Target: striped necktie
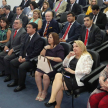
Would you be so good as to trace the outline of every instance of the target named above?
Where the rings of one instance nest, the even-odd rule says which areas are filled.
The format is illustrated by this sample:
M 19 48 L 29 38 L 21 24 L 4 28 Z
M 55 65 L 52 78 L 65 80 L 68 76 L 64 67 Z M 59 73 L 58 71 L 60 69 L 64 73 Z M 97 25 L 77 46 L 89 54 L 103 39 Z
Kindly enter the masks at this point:
M 44 37 L 46 37 L 47 32 L 49 24 L 49 22 L 47 22 L 46 28 L 44 33 Z

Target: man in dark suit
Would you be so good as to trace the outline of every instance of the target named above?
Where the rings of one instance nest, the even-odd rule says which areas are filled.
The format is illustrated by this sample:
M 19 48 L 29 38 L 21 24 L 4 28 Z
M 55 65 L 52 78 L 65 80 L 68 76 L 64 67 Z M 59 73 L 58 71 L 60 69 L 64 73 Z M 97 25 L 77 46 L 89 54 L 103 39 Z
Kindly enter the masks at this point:
M 47 36 L 50 32 L 54 32 L 59 33 L 60 29 L 59 28 L 58 22 L 57 21 L 53 19 L 53 13 L 51 11 L 47 11 L 45 14 L 45 21 L 44 19 L 42 27 L 39 31 L 40 36 L 48 37 Z
M 16 19 L 14 22 L 14 29 L 13 29 L 11 34 L 10 39 L 6 44 L 4 48 L 4 51 L 0 53 L 0 69 L 2 72 L 0 75 L 0 76 L 4 76 L 2 75 L 6 74 L 7 76 L 4 81 L 5 82 L 9 81 L 10 79 L 11 81 L 10 70 L 10 61 L 15 58 L 17 57 L 14 52 L 14 51 L 18 51 L 16 50 L 20 49 L 22 43 L 23 43 L 25 36 L 26 32 L 24 28 L 22 28 L 22 20 L 20 19 Z M 5 73 L 4 72 L 5 70 Z
M 30 1 L 32 0 L 22 0 L 21 4 L 18 6 L 23 8 L 21 9 L 25 9 L 24 8 L 29 6 L 30 5 Z
M 97 5 L 93 5 L 92 8 L 92 13 L 90 14 L 93 18 L 94 25 L 95 24 L 101 29 L 105 29 L 105 26 L 107 22 L 107 19 L 106 14 L 105 14 L 99 10 L 99 6 Z
M 69 22 L 67 22 L 62 30 L 59 35 L 60 39 L 60 42 L 67 42 L 77 40 L 79 38 L 81 30 L 81 25 L 76 21 L 75 20 L 75 14 L 73 12 L 69 12 L 67 15 L 67 21 Z
M 7 5 L 2 8 L 4 9 L 6 16 L 4 16 L 8 19 L 9 25 L 12 23 L 12 19 L 14 15 L 15 14 L 11 11 L 9 10 L 11 10 L 10 5 Z
M 15 19 L 18 18 L 22 19 L 23 23 L 23 27 L 25 28 L 28 23 L 28 17 L 23 14 L 22 12 L 22 8 L 21 7 L 17 7 L 16 10 L 16 14 L 14 14 L 12 21 L 13 21 L 11 25 L 12 26 Z
M 90 15 L 86 15 L 84 18 L 84 25 L 82 27 L 81 31 L 81 35 L 79 39 L 84 42 L 85 46 L 86 44 L 87 49 L 91 49 L 98 46 L 102 43 L 102 37 L 101 32 L 99 28 L 99 27 L 94 24 L 93 23 L 92 17 Z
M 41 38 L 37 32 L 37 27 L 38 27 L 36 23 L 32 22 L 28 24 L 27 27 L 27 38 L 25 40 L 24 44 L 23 44 L 21 49 L 20 52 L 19 58 L 14 59 L 10 62 L 11 68 L 11 73 L 13 77 L 14 81 L 6 86 L 11 87 L 18 85 L 14 90 L 14 92 L 16 92 L 20 91 L 25 88 L 25 84 L 26 74 L 27 70 L 32 68 L 32 67 L 36 65 L 31 62 L 30 63 L 30 59 L 34 57 L 39 55 L 43 47 L 43 42 Z M 18 74 L 19 72 L 19 76 Z
M 67 5 L 66 11 L 70 11 L 75 13 L 75 15 L 77 15 L 81 14 L 81 6 L 75 2 L 77 1 L 75 0 L 70 0 L 70 4 L 69 2 Z

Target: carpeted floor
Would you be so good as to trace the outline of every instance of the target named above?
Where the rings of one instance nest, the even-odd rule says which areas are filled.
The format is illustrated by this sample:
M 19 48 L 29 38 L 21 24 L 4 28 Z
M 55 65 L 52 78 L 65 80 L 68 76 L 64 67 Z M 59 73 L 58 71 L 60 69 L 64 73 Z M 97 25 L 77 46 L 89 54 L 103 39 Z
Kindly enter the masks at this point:
M 47 98 L 46 97 L 45 101 L 41 102 L 35 100 L 35 98 L 38 92 L 35 82 L 34 78 L 29 76 L 27 76 L 26 81 L 26 89 L 22 91 L 16 93 L 12 90 L 16 87 L 10 87 L 12 88 L 7 87 L 7 84 L 11 82 L 12 81 L 8 82 L 3 82 L 4 78 L 5 77 L 0 77 L 0 108 L 47 108 L 44 105 L 44 103 L 48 101 L 50 97 L 51 89 L 51 85 L 49 88 Z M 74 108 L 86 108 L 87 104 L 87 101 L 90 94 L 86 92 L 82 94 L 77 98 L 75 98 L 74 103 Z M 61 108 L 72 108 L 71 103 L 73 102 L 71 102 L 72 100 L 71 95 L 69 98 L 64 92 L 64 96 L 62 101 Z

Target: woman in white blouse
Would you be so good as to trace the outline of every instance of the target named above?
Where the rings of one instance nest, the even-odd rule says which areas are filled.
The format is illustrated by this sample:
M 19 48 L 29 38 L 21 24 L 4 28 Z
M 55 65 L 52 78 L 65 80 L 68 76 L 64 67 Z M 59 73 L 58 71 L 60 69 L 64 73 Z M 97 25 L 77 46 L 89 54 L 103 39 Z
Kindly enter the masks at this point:
M 90 55 L 88 51 L 87 53 L 86 47 L 82 41 L 79 40 L 75 41 L 74 42 L 73 47 L 73 51 L 70 52 L 64 60 L 63 62 L 63 66 L 67 68 L 63 68 L 68 72 L 63 76 L 64 80 L 62 79 L 62 75 L 61 73 L 57 73 L 53 82 L 52 90 L 50 100 L 46 103 L 45 104 L 46 107 L 55 106 L 55 108 L 60 108 L 61 103 L 63 96 L 63 91 L 65 87 L 65 90 L 71 90 L 76 89 L 82 86 L 83 86 L 85 85 L 81 82 L 80 81 L 81 78 L 87 74 L 89 74 L 90 73 L 92 68 L 93 62 L 91 55 Z M 64 87 L 63 85 L 64 82 Z M 72 84 L 73 82 L 73 86 Z

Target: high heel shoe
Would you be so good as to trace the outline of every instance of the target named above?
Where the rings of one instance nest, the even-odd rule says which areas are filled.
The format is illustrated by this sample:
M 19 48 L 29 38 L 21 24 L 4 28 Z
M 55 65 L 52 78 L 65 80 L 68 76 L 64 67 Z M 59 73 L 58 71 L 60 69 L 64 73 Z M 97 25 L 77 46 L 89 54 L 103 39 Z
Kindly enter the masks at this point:
M 40 101 L 44 101 L 47 95 L 47 93 L 43 93 L 43 91 L 41 96 L 44 95 L 44 97 L 40 97 L 39 100 Z
M 54 108 L 56 104 L 57 104 L 55 100 L 54 102 L 50 103 L 47 102 L 46 104 L 45 102 L 45 106 L 48 107 L 54 106 Z

